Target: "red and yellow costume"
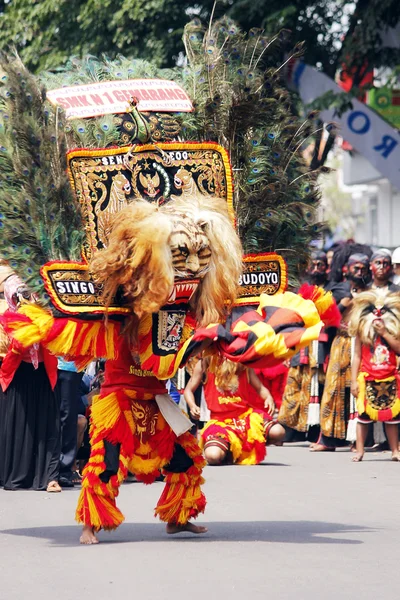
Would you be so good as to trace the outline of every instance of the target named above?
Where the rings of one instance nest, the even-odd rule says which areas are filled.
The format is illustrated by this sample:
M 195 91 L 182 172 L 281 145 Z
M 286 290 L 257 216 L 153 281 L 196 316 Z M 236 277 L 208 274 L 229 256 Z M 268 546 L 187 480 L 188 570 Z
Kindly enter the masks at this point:
M 288 378 L 289 368 L 286 364 L 282 363 L 282 364 L 272 367 L 261 369 L 255 369 L 255 372 L 264 386 L 270 391 L 274 401 L 276 409 L 278 412 L 282 404 L 283 396 Z M 263 406 L 263 402 L 259 395 L 255 394 L 254 398 L 251 405 L 255 407 Z
M 48 312 L 35 305 L 24 305 L 19 313 L 5 313 L 4 328 L 25 348 L 40 340 L 46 348 L 56 354 L 66 355 L 82 367 L 96 356 L 106 357 L 105 380 L 99 396 L 93 401 L 91 413 L 91 455 L 85 470 L 76 515 L 77 520 L 95 530 L 116 528 L 124 519 L 115 502 L 119 488 L 129 470 L 145 483 L 152 483 L 165 466 L 165 487 L 155 510 L 160 519 L 168 523 L 183 524 L 204 510 L 206 502 L 200 487 L 203 482 L 201 474 L 205 462 L 195 438 L 189 433 L 176 435 L 161 413 L 155 397 L 167 393 L 164 383 L 156 375 L 165 380 L 175 373 L 193 330 L 193 321 L 188 312 L 187 293 L 180 298 L 174 299 L 173 310 L 169 304 L 155 314 L 146 315 L 139 323 L 137 356 L 133 357 L 127 338 L 121 331 L 122 323 L 85 322 L 74 319 L 56 319 Z
M 372 346 L 363 344 L 361 348 L 361 363 L 360 372 L 358 377 L 359 389 L 359 393 L 357 399 L 357 409 L 362 421 L 362 415 L 366 414 L 371 420 L 384 422 L 392 420 L 399 416 L 400 410 L 399 386 L 400 378 L 397 369 L 397 358 L 396 354 L 381 337 L 377 336 Z
M 355 352 L 352 365 L 352 377 L 355 377 L 358 369 L 358 393 L 356 401 L 356 408 L 358 412 L 358 420 L 364 423 L 375 421 L 397 423 L 400 412 L 399 386 L 400 380 L 397 368 L 398 341 L 400 337 L 400 298 L 398 293 L 385 294 L 379 289 L 371 289 L 361 293 L 355 297 L 349 323 L 349 334 L 355 338 Z M 378 333 L 378 328 L 383 328 L 384 334 Z M 388 342 L 387 333 L 390 337 Z
M 206 500 L 199 486 L 204 482 L 201 476 L 204 460 L 194 437 L 189 433 L 177 436 L 163 417 L 155 400 L 156 395 L 167 393 L 164 383 L 156 378 L 151 372 L 145 371 L 133 360 L 129 347 L 124 337 L 118 339 L 118 359 L 106 361 L 105 378 L 101 393 L 92 404 L 91 455 L 85 470 L 76 516 L 78 521 L 96 528 L 113 529 L 123 521 L 123 516 L 115 504 L 119 486 L 130 470 L 137 478 L 145 483 L 152 483 L 164 467 L 169 464 L 165 471 L 165 487 L 155 510 L 162 521 L 183 524 L 205 510 Z M 109 453 L 112 463 L 112 453 L 118 444 L 118 462 L 113 465 L 109 465 Z
M 272 422 L 270 416 L 263 410 L 263 406 L 255 408 L 251 406 L 249 401 L 256 393 L 250 382 L 247 368 L 238 374 L 238 388 L 233 392 L 226 390 L 221 391 L 216 386 L 214 373 L 208 372 L 206 381 L 204 385 L 204 392 L 207 405 L 210 411 L 210 419 L 201 432 L 200 443 L 201 449 L 210 445 L 219 446 L 226 452 L 231 452 L 233 463 L 247 465 L 260 463 L 266 456 L 266 427 Z
M 201 489 L 204 460 L 196 439 L 189 433 L 175 434 L 160 411 L 155 397 L 166 392 L 162 380 L 172 377 L 180 365 L 185 363 L 189 356 L 200 349 L 204 340 L 213 341 L 213 350 L 236 362 L 263 367 L 285 360 L 318 336 L 323 323 L 314 302 L 291 293 L 278 294 L 272 298 L 262 294 L 258 309 L 235 307 L 227 323 L 200 328 L 192 335 L 194 325 L 187 302 L 195 287 L 183 286 L 182 297 L 176 296 L 157 312 L 145 315 L 139 321 L 135 357 L 119 322 L 92 322 L 69 318 L 54 318 L 51 313 L 35 305 L 22 306 L 18 313 L 7 313 L 0 319 L 6 331 L 25 347 L 40 342 L 51 352 L 75 361 L 82 368 L 94 357 L 107 357 L 105 379 L 100 396 L 93 402 L 91 418 L 91 455 L 85 470 L 76 516 L 78 521 L 95 529 L 114 529 L 122 522 L 123 516 L 115 504 L 119 487 L 129 470 L 146 483 L 153 482 L 161 468 L 164 472 L 166 485 L 155 510 L 160 519 L 169 523 L 184 524 L 204 510 L 206 501 Z M 265 457 L 264 412 L 231 399 L 228 412 L 223 402 L 225 425 L 223 429 L 219 412 L 212 426 L 230 441 L 234 459 L 241 464 L 255 464 Z M 248 381 L 244 371 L 239 396 L 246 398 Z M 327 303 L 329 308 L 332 302 L 328 296 Z M 218 404 L 212 410 L 215 417 Z

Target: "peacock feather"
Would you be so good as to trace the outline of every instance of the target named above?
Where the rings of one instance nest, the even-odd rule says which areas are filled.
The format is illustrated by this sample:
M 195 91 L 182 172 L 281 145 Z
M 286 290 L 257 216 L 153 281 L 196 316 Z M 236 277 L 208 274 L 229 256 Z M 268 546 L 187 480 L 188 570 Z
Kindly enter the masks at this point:
M 8 260 L 15 272 L 44 300 L 45 294 L 39 271 L 43 264 L 53 259 L 70 260 L 79 259 L 83 236 L 80 209 L 73 196 L 66 172 L 66 142 L 64 129 L 65 123 L 61 111 L 48 109 L 44 90 L 35 77 L 28 72 L 17 55 L 11 56 L 0 55 L 1 79 L 0 98 L 0 256 Z
M 216 141 L 228 150 L 233 167 L 237 224 L 245 252 L 278 251 L 287 259 L 292 285 L 308 258 L 310 242 L 317 237 L 319 228 L 316 218 L 319 195 L 316 178 L 324 167 L 311 171 L 303 156 L 304 145 L 319 127 L 315 111 L 302 121 L 294 114 L 291 97 L 280 78 L 283 70 L 281 46 L 288 33 L 284 31 L 268 39 L 261 30 L 253 29 L 246 35 L 228 18 L 211 23 L 207 29 L 196 19 L 185 27 L 184 38 L 187 58 L 183 65 L 172 70 L 159 70 L 149 62 L 118 57 L 114 60 L 90 56 L 80 59 L 72 57 L 65 67 L 36 78 L 25 69 L 17 55 L 0 57 L 1 76 L 0 91 L 0 253 L 33 290 L 45 297 L 39 270 L 45 262 L 58 259 L 79 259 L 83 235 L 80 210 L 71 190 L 66 173 L 66 152 L 72 148 L 88 148 L 183 139 L 190 141 Z M 196 109 L 192 112 L 179 114 L 140 113 L 133 104 L 125 114 L 66 120 L 62 110 L 46 101 L 45 89 L 111 80 L 136 78 L 172 78 L 186 89 Z M 302 49 L 299 44 L 288 59 L 301 55 Z
M 301 122 L 293 111 L 291 98 L 281 79 L 284 65 L 281 61 L 281 46 L 288 33 L 283 31 L 268 39 L 261 30 L 253 29 L 245 36 L 230 19 L 224 18 L 205 28 L 197 18 L 185 27 L 184 38 L 188 64 L 175 76 L 195 102 L 195 112 L 181 114 L 182 136 L 189 140 L 199 139 L 216 141 L 227 148 L 230 154 L 235 182 L 235 207 L 239 232 L 246 253 L 275 250 L 285 257 L 289 266 L 289 274 L 295 277 L 308 259 L 310 242 L 318 236 L 319 224 L 315 221 L 319 195 L 316 182 L 318 171 L 311 172 L 303 156 L 304 143 L 316 130 L 314 112 Z M 298 57 L 302 51 L 302 45 L 297 45 L 288 59 Z

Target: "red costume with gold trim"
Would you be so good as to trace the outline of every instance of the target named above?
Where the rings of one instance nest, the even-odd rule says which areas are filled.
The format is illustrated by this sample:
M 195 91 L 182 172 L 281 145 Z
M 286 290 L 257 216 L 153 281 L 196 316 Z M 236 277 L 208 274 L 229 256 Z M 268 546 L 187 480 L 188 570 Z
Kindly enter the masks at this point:
M 375 321 L 379 320 L 383 325 L 387 333 L 397 340 L 400 338 L 400 298 L 398 293 L 384 295 L 378 290 L 372 289 L 361 293 L 355 298 L 350 320 L 349 329 L 350 335 L 358 337 L 361 344 L 361 359 L 358 378 L 359 392 L 356 401 L 356 407 L 361 420 L 365 420 L 365 416 L 374 421 L 388 422 L 398 418 L 400 411 L 400 395 L 399 391 L 400 379 L 397 369 L 397 355 L 386 340 L 377 333 L 374 326 Z
M 356 405 L 359 416 L 366 413 L 372 420 L 385 422 L 390 421 L 395 418 L 400 414 L 400 405 L 399 390 L 400 378 L 397 368 L 397 355 L 381 337 L 377 336 L 372 346 L 362 345 L 361 363 L 360 372 L 358 377 L 359 389 L 359 394 L 357 398 Z
M 157 395 L 168 393 L 164 384 L 151 373 L 142 370 L 134 360 L 124 337 L 119 337 L 117 347 L 118 359 L 106 361 L 104 382 L 100 395 L 93 401 L 92 410 L 91 442 L 92 448 L 90 458 L 86 467 L 76 517 L 79 522 L 89 524 L 95 528 L 113 529 L 123 521 L 123 516 L 115 504 L 119 486 L 129 471 L 135 474 L 138 480 L 151 484 L 166 465 L 170 464 L 171 470 L 165 469 L 165 486 L 155 510 L 160 519 L 168 523 L 184 524 L 204 510 L 206 502 L 200 486 L 203 482 L 201 475 L 205 462 L 194 437 L 189 432 L 176 436 L 161 413 L 155 399 Z M 174 455 L 179 455 L 178 445 L 184 452 L 187 469 L 175 470 L 171 462 Z M 110 444 L 118 447 L 118 464 L 109 466 L 107 451 Z
M 247 368 L 238 374 L 238 388 L 233 392 L 226 390 L 221 391 L 216 386 L 214 373 L 208 371 L 206 381 L 204 385 L 204 391 L 206 402 L 211 414 L 210 419 L 201 432 L 200 443 L 201 448 L 207 447 L 207 444 L 217 445 L 220 441 L 224 450 L 231 452 L 233 462 L 242 465 L 258 464 L 265 458 L 266 450 L 265 423 L 271 420 L 269 415 L 261 409 L 255 409 L 250 406 L 247 400 L 254 390 L 250 383 Z

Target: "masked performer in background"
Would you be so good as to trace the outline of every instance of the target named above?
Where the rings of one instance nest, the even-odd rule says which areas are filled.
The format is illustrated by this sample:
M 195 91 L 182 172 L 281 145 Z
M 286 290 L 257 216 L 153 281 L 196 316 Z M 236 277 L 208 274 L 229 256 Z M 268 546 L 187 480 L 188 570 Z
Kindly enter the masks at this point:
M 364 454 L 364 447 L 369 423 L 378 421 L 384 423 L 393 461 L 400 461 L 398 427 L 400 420 L 399 375 L 397 369 L 397 357 L 400 353 L 400 299 L 397 293 L 383 295 L 377 290 L 371 290 L 362 293 L 355 299 L 348 332 L 355 337 L 355 347 L 351 373 L 351 390 L 356 399 L 358 415 L 356 447 L 357 451 L 353 458 L 354 463 L 362 461 Z

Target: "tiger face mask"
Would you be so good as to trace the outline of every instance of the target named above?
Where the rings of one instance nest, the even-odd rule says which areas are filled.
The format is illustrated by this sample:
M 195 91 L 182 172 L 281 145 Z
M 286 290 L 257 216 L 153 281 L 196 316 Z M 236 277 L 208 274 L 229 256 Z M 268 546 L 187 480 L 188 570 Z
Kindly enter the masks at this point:
M 208 272 L 210 264 L 211 252 L 208 238 L 204 230 L 204 225 L 197 223 L 186 217 L 180 216 L 175 221 L 169 244 L 171 249 L 173 267 L 175 279 L 179 279 L 202 278 Z

